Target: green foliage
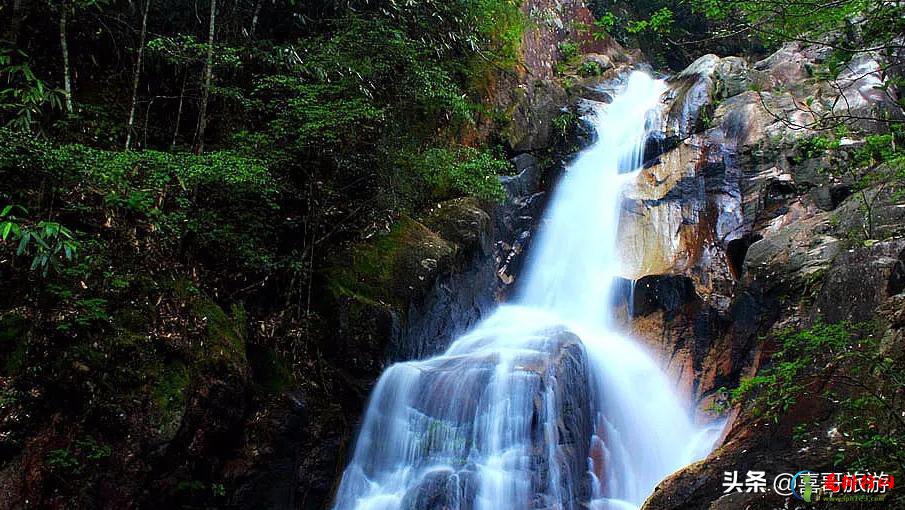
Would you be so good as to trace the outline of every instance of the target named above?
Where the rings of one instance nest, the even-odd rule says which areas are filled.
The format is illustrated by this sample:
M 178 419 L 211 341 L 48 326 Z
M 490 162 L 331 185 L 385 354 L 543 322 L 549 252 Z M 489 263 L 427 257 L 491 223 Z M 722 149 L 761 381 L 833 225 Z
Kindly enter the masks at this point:
M 493 152 L 466 147 L 447 148 L 442 147 L 431 147 L 421 152 L 409 153 L 400 153 L 399 165 L 426 182 L 434 198 L 442 198 L 458 195 L 474 196 L 485 200 L 498 201 L 506 197 L 497 175 L 510 173 L 511 165 L 507 160 L 497 157 Z
M 591 36 L 602 39 L 605 33 L 625 46 L 640 48 L 655 67 L 666 66 L 676 70 L 682 69 L 697 57 L 706 53 L 714 53 L 723 55 L 741 53 L 738 40 L 713 38 L 718 29 L 703 15 L 692 10 L 692 2 L 679 2 L 672 0 L 589 0 L 588 4 L 596 18 L 594 26 L 599 30 Z M 700 40 L 708 40 L 707 44 L 701 44 Z
M 151 39 L 147 43 L 147 48 L 151 55 L 155 55 L 174 65 L 199 65 L 205 62 L 208 49 L 208 42 L 201 42 L 196 37 L 186 34 L 177 34 L 172 36 L 162 36 Z M 213 66 L 224 71 L 234 71 L 242 65 L 239 49 L 233 47 L 215 44 L 213 51 Z
M 51 270 L 59 271 L 62 264 L 75 260 L 78 255 L 78 245 L 72 232 L 67 228 L 55 222 L 47 221 L 30 222 L 18 218 L 13 214 L 17 210 L 27 214 L 25 208 L 11 204 L 5 206 L 0 212 L 0 241 L 15 243 L 17 247 L 15 252 L 17 256 L 32 256 L 30 270 L 37 271 L 46 277 Z
M 26 366 L 28 323 L 25 318 L 17 315 L 11 314 L 0 318 L 0 361 L 1 373 L 5 376 L 13 376 L 17 374 Z
M 8 299 L 0 317 L 21 313 L 27 325 L 0 325 L 0 365 L 11 389 L 0 391 L 0 402 L 29 418 L 12 424 L 11 437 L 28 440 L 53 413 L 62 416 L 47 441 L 54 450 L 35 490 L 36 497 L 90 507 L 100 484 L 120 479 L 132 453 L 151 470 L 178 474 L 159 494 L 137 496 L 140 505 L 155 507 L 177 502 L 205 508 L 221 506 L 232 487 L 218 478 L 222 465 L 204 466 L 206 456 L 180 457 L 176 451 L 147 456 L 193 423 L 182 420 L 193 389 L 202 392 L 238 374 L 227 386 L 241 390 L 249 362 L 257 384 L 249 390 L 273 395 L 295 383 L 312 384 L 298 370 L 324 367 L 317 330 L 330 314 L 321 296 L 331 267 L 348 262 L 336 255 L 349 244 L 356 268 L 342 275 L 343 292 L 403 303 L 411 286 L 398 283 L 424 260 L 451 257 L 455 247 L 409 217 L 432 201 L 466 194 L 493 201 L 503 197 L 497 174 L 511 171 L 503 153 L 488 148 L 495 106 L 475 104 L 494 90 L 502 73 L 516 72 L 527 21 L 517 0 L 246 2 L 219 5 L 213 49 L 206 42 L 208 18 L 173 2 L 149 2 L 148 37 L 141 63 L 138 58 L 143 3 L 105 3 L 102 11 L 85 0 L 68 3 L 69 72 L 77 104 L 73 114 L 62 113 L 62 56 L 58 34 L 61 2 L 15 2 L 20 15 L 1 28 L 17 45 L 0 64 L 0 124 L 13 124 L 0 130 L 0 206 L 17 203 L 0 221 L 2 271 Z M 193 155 L 175 149 L 193 145 L 206 53 L 213 50 L 214 83 L 207 109 L 206 154 Z M 138 82 L 131 152 L 106 150 L 122 146 L 136 70 Z M 103 424 L 97 443 L 70 440 Z M 402 218 L 388 235 L 371 235 L 395 218 Z M 361 238 L 373 239 L 376 249 L 354 249 Z M 23 258 L 10 256 L 29 232 Z M 318 374 L 318 384 L 332 385 L 330 371 Z M 34 271 L 47 275 L 37 279 L 27 267 L 44 252 Z M 115 438 L 115 448 L 99 444 L 101 437 Z M 274 346 L 258 358 L 254 346 Z M 202 398 L 200 412 L 217 402 Z M 310 343 L 294 340 L 312 331 Z M 253 307 L 251 320 L 240 303 Z
M 905 443 L 905 422 L 902 418 L 905 407 L 905 363 L 901 355 L 884 349 L 875 324 L 818 324 L 808 329 L 783 331 L 777 336 L 781 348 L 772 356 L 770 365 L 755 376 L 742 381 L 738 387 L 728 392 L 722 389 L 730 404 L 747 406 L 755 416 L 778 422 L 793 405 L 806 399 L 825 399 L 833 409 L 839 410 L 836 416 L 845 443 L 838 461 L 854 468 L 869 469 L 890 464 L 901 465 Z
M 561 59 L 567 61 L 575 59 L 579 56 L 579 46 L 577 43 L 566 41 L 562 41 L 558 46 L 559 52 Z
M 695 0 L 692 4 L 695 10 L 712 20 L 723 21 L 734 27 L 745 27 L 768 43 L 775 45 L 788 40 L 803 38 L 818 40 L 837 37 L 855 30 L 860 31 L 865 45 L 888 44 L 905 29 L 905 7 L 899 3 L 880 0 L 846 0 L 819 4 L 805 0 L 793 0 L 780 4 L 750 0 L 733 1 L 713 0 Z
M 663 7 L 656 11 L 647 19 L 635 20 L 629 21 L 626 27 L 626 31 L 630 34 L 667 34 L 671 29 L 674 21 L 672 10 L 668 7 Z
M 27 169 L 31 177 L 43 176 L 61 184 L 63 188 L 99 196 L 105 206 L 123 216 L 137 218 L 150 224 L 151 232 L 164 247 L 174 247 L 190 237 L 198 250 L 210 250 L 224 258 L 251 265 L 269 264 L 266 252 L 261 250 L 261 241 L 269 235 L 280 189 L 265 164 L 252 156 L 243 156 L 232 152 L 220 151 L 199 155 L 153 151 L 133 152 L 118 152 L 95 149 L 79 145 L 54 146 L 7 130 L 0 130 L 0 170 Z M 20 220 L 8 220 L 0 226 L 0 235 L 9 229 L 9 237 L 17 238 L 22 252 L 34 256 L 34 267 L 46 275 L 49 270 L 59 270 L 63 261 L 71 262 L 76 258 L 78 247 L 74 234 L 64 226 L 48 221 L 27 223 Z M 80 203 L 64 203 L 61 207 L 79 208 Z M 85 197 L 77 193 L 77 200 Z
M 67 449 L 54 449 L 49 452 L 46 459 L 47 464 L 56 471 L 68 474 L 79 470 L 81 466 L 77 457 Z
M 579 70 L 579 74 L 586 77 L 599 76 L 603 74 L 603 69 L 601 65 L 597 62 L 593 61 L 586 61 L 580 66 Z
M 157 411 L 157 421 L 158 433 L 164 436 L 169 436 L 178 429 L 187 400 L 187 390 L 191 381 L 188 368 L 181 362 L 173 361 L 163 366 L 157 374 L 156 380 L 151 391 L 151 395 Z
M 611 11 L 607 11 L 599 15 L 597 20 L 595 22 L 595 26 L 596 26 L 604 31 L 609 34 L 614 32 L 617 26 L 621 21 L 619 17 Z
M 859 202 L 864 217 L 862 233 L 850 237 L 862 240 L 869 240 L 874 238 L 873 211 L 875 202 L 879 199 L 881 191 L 885 188 L 891 189 L 893 200 L 905 196 L 905 150 L 901 149 L 905 141 L 905 133 L 901 124 L 891 124 L 889 133 L 864 135 L 863 144 L 853 149 L 845 149 L 850 154 L 842 159 L 847 162 L 826 169 L 846 175 L 850 180 Z M 842 149 L 840 145 L 841 137 L 850 135 L 848 128 L 840 126 L 833 135 L 813 136 L 799 140 L 796 144 L 797 151 L 796 160 L 800 162 L 807 159 L 837 154 Z
M 741 381 L 739 386 L 730 392 L 730 398 L 733 403 L 751 401 L 754 415 L 768 417 L 777 422 L 788 409 L 802 398 L 806 398 L 806 386 L 824 366 L 820 361 L 824 358 L 836 358 L 851 350 L 853 343 L 850 324 L 817 324 L 811 329 L 800 331 L 787 330 L 779 334 L 780 349 L 773 355 L 771 366 L 755 376 Z
M 796 142 L 796 146 L 801 156 L 797 158 L 799 162 L 809 159 L 826 155 L 830 151 L 837 149 L 839 146 L 839 140 L 831 137 L 823 136 L 814 136 L 801 139 Z
M 553 125 L 558 136 L 564 138 L 574 129 L 580 118 L 573 112 L 569 111 L 570 112 L 564 112 L 553 119 Z
M 61 109 L 64 93 L 60 90 L 48 86 L 46 82 L 37 77 L 29 64 L 28 57 L 24 52 L 0 47 L 0 81 L 4 82 L 0 86 L 0 120 L 4 120 L 7 126 L 14 129 L 24 131 L 31 131 L 36 130 L 39 120 L 51 111 Z
M 99 463 L 111 456 L 113 452 L 111 446 L 96 441 L 93 437 L 88 436 L 84 438 L 75 440 L 70 447 L 51 450 L 47 456 L 47 463 L 56 474 L 61 477 L 82 475 L 89 466 Z
M 74 300 L 74 313 L 61 321 L 57 326 L 58 330 L 64 332 L 71 332 L 80 328 L 84 329 L 108 322 L 111 318 L 108 309 L 108 302 L 102 298 L 88 298 Z
M 521 0 L 425 0 L 417 2 L 390 2 L 381 9 L 383 16 L 445 56 L 460 55 L 479 52 L 498 64 L 514 63 L 526 23 L 520 11 Z
M 287 73 L 266 75 L 257 80 L 246 107 L 269 117 L 268 125 L 275 138 L 283 144 L 309 151 L 347 145 L 361 148 L 361 142 L 373 141 L 385 127 L 412 125 L 432 131 L 437 121 L 444 118 L 451 124 L 470 122 L 474 108 L 456 82 L 447 62 L 436 59 L 436 47 L 414 38 L 406 30 L 383 19 L 351 16 L 344 20 L 329 37 L 307 39 L 289 48 L 277 48 L 274 59 L 287 52 L 301 56 L 286 66 Z M 466 16 L 467 19 L 480 19 L 482 23 L 500 23 L 507 26 L 508 15 L 498 20 L 494 13 L 511 2 L 482 0 L 466 2 L 470 6 L 489 10 L 480 15 Z M 450 41 L 460 41 L 459 37 L 452 33 Z M 488 33 L 499 34 L 488 25 Z

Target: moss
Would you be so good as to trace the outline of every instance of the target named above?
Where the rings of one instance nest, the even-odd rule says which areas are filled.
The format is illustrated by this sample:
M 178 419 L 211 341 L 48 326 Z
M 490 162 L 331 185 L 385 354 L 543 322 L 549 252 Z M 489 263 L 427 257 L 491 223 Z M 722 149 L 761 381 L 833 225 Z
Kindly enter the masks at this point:
M 220 306 L 208 299 L 201 298 L 195 301 L 192 308 L 195 315 L 206 323 L 206 332 L 204 344 L 198 346 L 204 352 L 197 352 L 198 359 L 212 362 L 223 361 L 229 363 L 241 363 L 245 358 L 246 318 L 244 308 L 234 305 L 232 309 L 232 317 L 226 314 Z
M 157 377 L 151 392 L 152 398 L 157 411 L 155 420 L 158 433 L 164 437 L 173 437 L 180 424 L 182 415 L 185 409 L 187 398 L 186 393 L 191 381 L 189 370 L 185 364 L 174 360 L 162 366 L 157 373 Z
M 455 251 L 455 247 L 420 223 L 408 217 L 402 217 L 389 232 L 352 248 L 345 264 L 335 266 L 328 271 L 329 287 L 334 296 L 352 296 L 364 302 L 381 302 L 403 306 L 410 294 L 433 268 L 424 266 L 423 261 L 432 260 L 435 264 L 449 256 Z

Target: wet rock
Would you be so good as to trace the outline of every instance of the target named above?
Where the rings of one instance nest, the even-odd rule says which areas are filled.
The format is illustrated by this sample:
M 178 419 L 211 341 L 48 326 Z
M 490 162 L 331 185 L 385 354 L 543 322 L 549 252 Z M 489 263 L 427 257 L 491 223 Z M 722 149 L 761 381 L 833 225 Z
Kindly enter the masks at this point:
M 713 98 L 714 82 L 714 73 L 720 60 L 716 55 L 708 54 L 697 59 L 684 70 L 669 80 L 669 90 L 666 95 L 670 103 L 665 116 L 665 132 L 667 136 L 675 136 L 679 138 L 684 138 L 695 132 L 702 109 L 710 104 Z
M 685 272 L 692 275 L 699 293 L 709 301 L 722 307 L 727 305 L 734 279 L 726 253 L 727 244 L 745 234 L 739 175 L 730 155 L 711 141 L 695 135 L 660 156 L 626 185 L 618 235 L 619 245 L 623 247 L 621 265 L 623 277 L 636 280 L 646 275 L 675 274 Z
M 441 510 L 459 508 L 459 496 L 460 492 L 458 479 L 453 470 L 446 468 L 440 468 L 427 473 L 416 487 L 407 493 L 400 504 L 400 508 L 404 510 Z
M 501 176 L 500 181 L 509 196 L 515 198 L 527 195 L 537 190 L 540 182 L 541 170 L 536 157 L 529 153 L 525 153 L 516 156 L 511 160 L 516 169 L 517 174 L 512 176 Z
M 463 348 L 452 355 L 432 359 L 418 365 L 398 365 L 386 375 L 371 403 L 379 412 L 373 415 L 379 421 L 366 425 L 373 435 L 391 426 L 398 426 L 398 399 L 403 399 L 411 413 L 405 415 L 413 434 L 406 439 L 416 449 L 408 455 L 399 452 L 413 467 L 416 480 L 403 497 L 402 508 L 447 508 L 457 502 L 473 501 L 480 487 L 472 477 L 474 457 L 489 447 L 481 442 L 489 405 L 496 397 L 487 394 L 495 384 L 516 385 L 521 389 L 511 402 L 498 403 L 518 410 L 518 416 L 531 416 L 530 420 L 522 421 L 516 418 L 512 432 L 524 448 L 524 482 L 528 484 L 528 500 L 546 502 L 555 491 L 566 496 L 565 508 L 577 509 L 590 499 L 589 484 L 581 482 L 587 475 L 587 461 L 594 417 L 593 392 L 583 345 L 575 335 L 558 327 L 536 332 L 521 330 L 516 323 L 507 334 L 528 335 L 514 359 L 506 362 L 507 369 L 501 372 L 498 351 Z M 386 453 L 381 451 L 387 445 L 371 442 L 360 446 L 355 457 L 368 458 Z M 363 482 L 354 470 L 348 483 L 353 487 Z M 552 482 L 556 486 L 550 487 L 552 473 L 559 473 Z M 485 339 L 472 338 L 479 346 Z M 340 497 L 354 497 L 343 492 Z M 439 463 L 446 467 L 434 468 Z
M 595 102 L 608 104 L 612 102 L 612 97 L 610 93 L 592 85 L 578 84 L 569 92 L 583 99 Z
M 647 315 L 657 310 L 665 312 L 666 320 L 672 319 L 682 307 L 697 300 L 693 283 L 689 278 L 682 276 L 667 276 L 653 275 L 643 277 L 635 283 L 632 295 L 632 314 L 637 316 L 642 315 Z
M 642 158 L 644 168 L 649 168 L 662 162 L 660 156 L 678 147 L 682 141 L 677 136 L 666 136 L 660 132 L 656 132 L 650 136 L 646 140 Z
M 437 277 L 422 284 L 426 286 L 422 299 L 409 301 L 398 336 L 394 338 L 389 347 L 389 360 L 418 359 L 438 353 L 445 349 L 452 340 L 469 329 L 493 307 L 496 284 L 495 266 L 492 254 L 493 225 L 490 216 L 475 199 L 457 199 L 439 204 L 428 212 L 423 221 L 425 225 L 456 246 L 456 256 L 452 263 L 440 271 Z

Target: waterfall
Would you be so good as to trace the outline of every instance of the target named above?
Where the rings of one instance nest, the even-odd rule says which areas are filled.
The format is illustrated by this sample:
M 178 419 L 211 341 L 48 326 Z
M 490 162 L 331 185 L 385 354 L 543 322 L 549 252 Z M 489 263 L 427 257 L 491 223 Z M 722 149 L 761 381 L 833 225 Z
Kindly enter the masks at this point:
M 588 504 L 593 510 L 637 508 L 663 477 L 709 453 L 716 436 L 712 430 L 695 428 L 689 413 L 656 363 L 634 342 L 615 333 L 611 320 L 612 285 L 620 267 L 616 243 L 622 182 L 635 176 L 648 132 L 657 127 L 664 83 L 640 72 L 632 72 L 610 105 L 601 105 L 590 119 L 598 132 L 598 141 L 579 155 L 563 175 L 547 209 L 523 283 L 513 305 L 501 306 L 472 331 L 457 339 L 442 356 L 396 364 L 386 370 L 373 391 L 352 459 L 342 477 L 335 505 L 336 510 L 444 509 L 519 510 L 530 508 L 576 509 Z

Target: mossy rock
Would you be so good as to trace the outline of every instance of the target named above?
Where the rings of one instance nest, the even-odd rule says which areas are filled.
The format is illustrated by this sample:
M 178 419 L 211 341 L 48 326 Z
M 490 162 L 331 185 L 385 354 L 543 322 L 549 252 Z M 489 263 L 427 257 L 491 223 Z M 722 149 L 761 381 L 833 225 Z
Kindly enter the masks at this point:
M 448 241 L 455 243 L 461 248 L 469 248 L 480 242 L 483 236 L 489 233 L 491 218 L 482 207 L 479 201 L 473 198 L 459 198 L 438 204 L 429 210 L 423 221 L 425 225 Z
M 189 367 L 178 361 L 171 361 L 158 367 L 155 374 L 155 380 L 151 389 L 151 397 L 154 411 L 152 412 L 153 424 L 159 436 L 165 441 L 173 438 L 180 427 L 186 408 L 191 378 Z
M 363 300 L 353 295 L 339 297 L 336 309 L 338 330 L 335 341 L 330 343 L 326 350 L 329 355 L 339 356 L 343 357 L 343 369 L 354 377 L 371 381 L 383 371 L 386 350 L 392 339 L 398 336 L 399 321 L 400 313 L 390 304 Z M 363 396 L 368 392 L 362 388 Z
M 336 264 L 328 273 L 330 289 L 336 297 L 354 296 L 363 301 L 380 302 L 403 306 L 412 298 L 421 294 L 427 281 L 435 274 L 449 267 L 458 247 L 429 229 L 423 224 L 408 217 L 402 217 L 389 232 L 352 248 L 345 265 Z
M 232 317 L 226 314 L 222 308 L 208 298 L 199 298 L 192 305 L 193 312 L 196 317 L 205 323 L 205 334 L 203 340 L 195 346 L 195 355 L 198 361 L 204 364 L 211 364 L 216 365 L 222 363 L 233 368 L 238 368 L 246 365 L 246 352 L 245 345 L 246 329 L 244 308 L 237 306 L 232 307 Z

